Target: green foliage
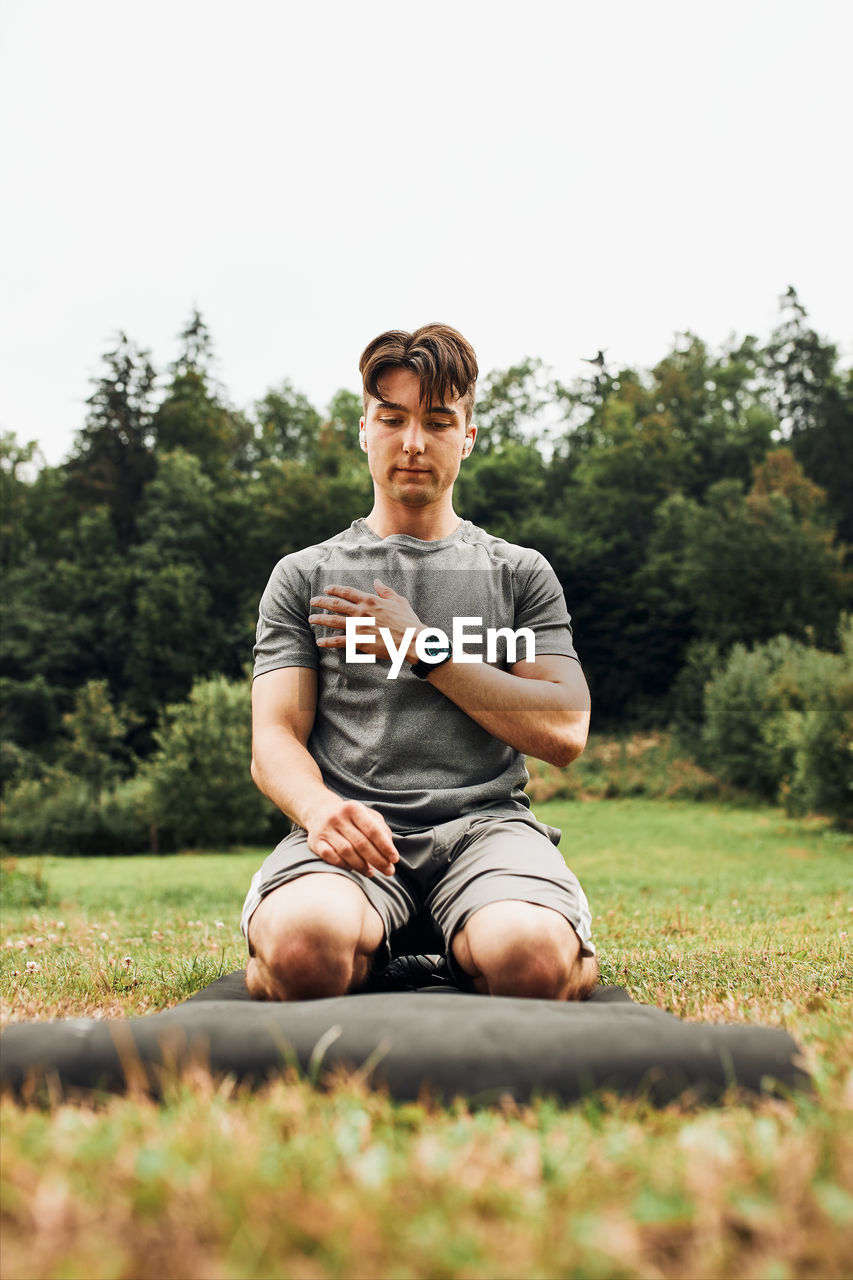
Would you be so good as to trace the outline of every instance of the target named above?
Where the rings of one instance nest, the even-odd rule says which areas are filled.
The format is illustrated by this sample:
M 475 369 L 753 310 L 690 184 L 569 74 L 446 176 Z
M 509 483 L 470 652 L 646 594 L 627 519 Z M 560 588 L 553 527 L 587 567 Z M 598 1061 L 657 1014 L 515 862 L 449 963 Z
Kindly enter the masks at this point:
M 62 717 L 63 733 L 57 750 L 57 763 L 69 773 L 85 782 L 97 796 L 116 781 L 126 769 L 128 754 L 124 744 L 128 726 L 112 705 L 106 681 L 90 681 L 75 693 L 73 710 Z
M 683 334 L 651 371 L 597 365 L 595 376 L 565 387 L 535 358 L 483 375 L 474 414 L 481 433 L 461 472 L 455 495 L 460 513 L 507 540 L 537 547 L 551 561 L 564 587 L 593 700 L 596 729 L 619 733 L 675 726 L 685 744 L 698 741 L 704 683 L 735 644 L 754 646 L 784 633 L 800 643 L 832 648 L 840 614 L 851 606 L 850 546 L 853 522 L 849 483 L 853 373 L 839 369 L 837 350 L 811 329 L 792 290 L 769 343 L 750 336 L 712 352 L 696 335 Z M 132 709 L 111 758 L 149 757 L 162 708 L 186 701 L 194 681 L 215 677 L 237 681 L 250 655 L 260 593 L 278 557 L 330 537 L 370 508 L 373 485 L 356 437 L 362 397 L 341 389 L 322 414 L 288 381 L 282 381 L 245 414 L 233 407 L 217 380 L 210 333 L 196 311 L 180 335 L 179 357 L 162 377 L 143 351 L 122 334 L 107 353 L 69 463 L 43 467 L 34 446 L 5 435 L 0 443 L 0 564 L 4 572 L 0 634 L 0 767 L 8 796 L 24 781 L 55 816 L 49 829 L 59 831 L 67 808 L 71 829 L 95 833 L 111 823 L 120 843 L 145 844 L 152 819 L 139 794 L 125 806 L 125 766 L 101 779 L 85 765 L 82 737 L 72 751 L 61 718 L 75 712 L 75 695 L 93 682 L 106 682 L 113 706 Z M 818 756 L 813 718 L 804 720 L 782 754 Z M 821 789 L 798 783 L 790 763 L 790 803 L 804 804 Z
M 18 680 L 8 677 L 0 677 L 0 744 L 23 752 L 43 745 L 54 736 L 59 725 L 56 692 L 48 683 L 44 676 L 40 674 L 26 680 Z M 14 750 L 9 755 L 10 760 L 15 754 Z
M 826 527 L 822 493 L 806 478 L 788 450 L 775 450 L 755 470 L 752 489 L 746 494 L 736 480 L 723 480 L 712 486 L 702 501 L 676 494 L 658 507 L 648 555 L 639 578 L 640 594 L 656 593 L 678 603 L 698 637 L 727 651 L 734 643 L 757 643 L 782 633 L 828 645 L 834 640 L 841 612 L 850 597 L 851 579 L 843 564 L 843 548 L 836 545 L 831 528 Z
M 27 537 L 26 520 L 29 484 L 27 478 L 28 473 L 36 469 L 37 443 L 20 444 L 13 432 L 1 432 L 0 437 L 0 566 L 4 569 L 21 560 L 26 550 Z
M 248 681 L 230 682 L 220 676 L 195 683 L 187 703 L 169 706 L 155 735 L 157 749 L 141 773 L 151 789 L 151 817 L 172 847 L 225 846 L 244 841 L 262 841 L 270 835 L 271 817 L 278 812 L 257 790 L 250 776 L 251 748 L 251 708 Z
M 303 462 L 310 458 L 315 450 L 322 420 L 320 415 L 303 394 L 295 389 L 288 379 L 277 388 L 271 390 L 255 404 L 255 416 L 257 421 L 256 450 L 259 459 L 280 461 L 287 459 Z
M 0 899 L 6 912 L 13 909 L 29 909 L 42 907 L 51 901 L 51 893 L 40 866 L 32 866 L 23 867 L 12 858 L 1 858 L 0 863 Z
M 841 539 L 853 544 L 853 486 L 849 483 L 853 470 L 853 369 L 844 376 L 838 368 L 838 347 L 824 339 L 807 323 L 807 314 L 795 290 L 790 286 L 782 300 L 782 316 L 767 346 L 764 362 L 764 380 L 769 402 L 782 424 L 796 456 L 810 477 L 826 490 Z
M 593 736 L 579 759 L 569 769 L 561 770 L 537 760 L 527 760 L 530 780 L 526 790 L 537 810 L 540 802 L 564 799 L 578 801 L 635 797 L 643 797 L 667 801 L 729 799 L 735 794 L 732 788 L 688 757 L 671 734 L 662 732 L 645 732 L 623 737 Z
M 479 441 L 470 458 L 465 461 L 459 476 L 454 497 L 455 503 L 473 522 L 487 527 L 491 533 L 511 541 L 521 541 L 520 531 L 529 513 L 541 510 L 545 500 L 546 464 L 538 448 L 533 444 L 506 440 L 499 451 L 479 453 Z
M 79 433 L 74 455 L 65 467 L 68 490 L 81 509 L 104 504 L 110 512 L 120 547 L 125 549 L 133 539 L 136 518 L 145 487 L 157 468 L 151 445 L 157 375 L 146 352 L 140 350 L 121 332 L 116 347 L 105 355 L 106 373 L 96 381 L 94 392 L 88 401 L 90 409 L 86 423 Z
M 114 708 L 105 681 L 91 681 L 76 692 L 72 709 L 62 717 L 62 730 L 56 741 L 52 762 L 38 769 L 18 767 L 14 772 L 2 809 L 4 844 L 15 851 L 31 853 L 128 852 L 148 847 L 145 823 L 129 821 L 127 804 L 117 798 L 121 781 L 132 769 L 135 762 L 125 744 L 132 718 L 119 714 Z
M 476 449 L 478 454 L 502 453 L 508 444 L 543 443 L 549 432 L 548 411 L 554 400 L 554 391 L 542 362 L 536 359 L 527 359 L 505 370 L 493 371 L 479 381 L 473 421 L 477 424 L 478 433 Z
M 3 844 L 14 852 L 42 854 L 48 851 L 59 854 L 134 852 L 147 847 L 147 834 L 143 828 L 127 837 L 127 823 L 115 822 L 114 793 L 99 791 L 83 779 L 70 773 L 65 768 L 48 766 L 38 778 L 25 778 L 10 790 L 2 806 Z
M 246 467 L 252 453 L 253 430 L 247 418 L 225 404 L 223 397 L 212 375 L 213 352 L 210 334 L 199 313 L 195 311 L 181 335 L 182 349 L 172 368 L 170 385 L 152 420 L 152 430 L 159 454 L 182 450 L 195 456 L 205 472 L 215 476 L 222 476 L 232 469 Z
M 685 650 L 683 664 L 672 685 L 672 725 L 680 743 L 692 751 L 698 751 L 701 743 L 701 732 L 705 714 L 705 688 L 720 664 L 720 648 L 710 639 L 698 639 L 691 642 Z
M 813 807 L 833 817 L 840 826 L 853 820 L 853 631 L 849 623 L 844 627 L 841 653 L 823 652 L 781 636 L 751 650 L 736 644 L 725 666 L 707 686 L 702 744 L 704 761 L 716 774 L 734 784 L 783 801 L 794 811 L 805 811 Z
M 787 806 L 793 813 L 820 812 L 832 815 L 840 826 L 853 827 L 853 623 L 849 619 L 842 630 L 842 653 L 821 655 L 822 678 L 814 692 L 810 705 L 790 711 L 782 727 L 785 738 L 785 747 L 792 760 L 790 779 L 784 778 L 779 791 Z

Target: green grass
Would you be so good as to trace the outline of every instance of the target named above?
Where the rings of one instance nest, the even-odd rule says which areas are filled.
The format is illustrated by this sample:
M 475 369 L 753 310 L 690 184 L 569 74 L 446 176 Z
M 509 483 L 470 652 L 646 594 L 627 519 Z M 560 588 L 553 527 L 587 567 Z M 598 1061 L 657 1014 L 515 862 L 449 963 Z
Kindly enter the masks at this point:
M 550 1104 L 472 1112 L 464 1106 L 399 1105 L 351 1080 L 322 1093 L 291 1076 L 255 1095 L 200 1073 L 174 1082 L 162 1104 L 134 1096 L 26 1107 L 3 1100 L 2 1267 L 3 1277 L 389 1277 L 849 1277 L 853 1255 L 853 1049 L 849 952 L 851 843 L 818 819 L 793 821 L 777 810 L 637 799 L 537 804 L 537 815 L 564 829 L 562 850 L 588 890 L 605 981 L 623 984 L 633 996 L 687 1017 L 785 1026 L 800 1042 L 815 1080 L 815 1095 L 702 1109 L 685 1101 L 656 1112 L 643 1103 L 599 1096 L 568 1110 Z M 164 1007 L 245 961 L 237 922 L 242 898 L 263 851 L 161 858 L 22 860 L 4 882 L 0 983 L 4 1018 L 136 1014 Z

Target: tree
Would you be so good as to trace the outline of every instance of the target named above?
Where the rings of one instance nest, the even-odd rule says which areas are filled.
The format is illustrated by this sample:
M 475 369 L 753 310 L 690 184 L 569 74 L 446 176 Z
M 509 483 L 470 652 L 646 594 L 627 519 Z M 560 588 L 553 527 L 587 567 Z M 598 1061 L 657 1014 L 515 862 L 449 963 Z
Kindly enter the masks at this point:
M 788 450 L 773 451 L 755 473 L 752 488 L 746 495 L 737 480 L 723 480 L 713 486 L 702 503 L 677 494 L 660 509 L 642 580 L 683 603 L 691 615 L 696 634 L 726 650 L 736 643 L 757 643 L 782 633 L 828 646 L 833 643 L 841 612 L 850 596 L 850 577 L 843 567 L 843 548 L 835 543 L 822 492 L 806 478 Z
M 128 723 L 114 708 L 106 680 L 92 680 L 76 691 L 72 710 L 62 716 L 62 729 L 57 754 L 57 763 L 70 774 L 86 783 L 96 800 L 122 776 L 128 772 L 131 757 L 125 746 Z
M 220 564 L 223 535 L 219 483 L 209 475 L 201 459 L 193 454 L 180 450 L 161 456 L 157 475 L 146 491 L 146 509 L 138 524 L 139 539 L 128 560 L 133 582 L 133 614 L 124 648 L 123 683 L 128 701 L 150 726 L 165 703 L 180 701 L 188 695 L 194 678 L 230 668 L 231 654 L 226 644 L 234 592 L 242 583 L 239 564 L 230 560 L 223 575 Z
M 509 444 L 544 444 L 548 439 L 551 425 L 548 412 L 554 402 L 554 390 L 546 368 L 540 360 L 529 358 L 507 369 L 490 372 L 478 385 L 474 416 L 478 431 L 477 450 L 481 455 L 500 451 Z M 552 415 L 557 423 L 560 416 Z
M 304 395 L 295 389 L 288 379 L 255 403 L 257 427 L 255 438 L 256 455 L 259 459 L 279 461 L 287 459 L 305 463 L 315 451 L 322 421 L 321 416 Z
M 33 482 L 33 473 L 38 470 L 40 459 L 36 442 L 21 444 L 13 432 L 4 432 L 0 437 L 0 568 L 7 569 L 25 558 L 27 551 L 27 521 L 30 493 Z
M 512 541 L 520 541 L 519 531 L 528 514 L 542 508 L 545 495 L 546 463 L 535 444 L 506 439 L 500 447 L 481 455 L 478 444 L 471 456 L 463 462 L 456 485 L 454 499 L 459 510 L 470 520 L 487 528 L 489 532 Z
M 179 356 L 170 369 L 171 379 L 165 396 L 154 417 L 152 425 L 158 454 L 181 449 L 197 457 L 208 474 L 220 476 L 232 470 L 247 470 L 251 466 L 253 433 L 251 425 L 243 415 L 228 407 L 222 400 L 222 394 L 213 377 L 213 352 L 210 334 L 199 313 L 195 311 L 180 336 L 182 346 Z
M 846 543 L 853 546 L 853 443 L 853 369 L 844 374 L 839 370 L 837 347 L 821 338 L 807 322 L 807 312 L 791 286 L 781 300 L 782 318 L 767 346 L 765 356 L 767 393 L 795 456 L 809 477 L 825 490 L 836 521 L 839 537 Z
M 141 351 L 121 332 L 117 346 L 104 357 L 108 371 L 95 383 L 95 390 L 87 402 L 90 407 L 85 425 L 78 434 L 74 453 L 65 467 L 68 488 L 80 511 L 102 504 L 109 510 L 122 550 L 130 546 L 145 486 L 157 468 L 152 446 L 156 383 L 156 374 L 147 352 Z

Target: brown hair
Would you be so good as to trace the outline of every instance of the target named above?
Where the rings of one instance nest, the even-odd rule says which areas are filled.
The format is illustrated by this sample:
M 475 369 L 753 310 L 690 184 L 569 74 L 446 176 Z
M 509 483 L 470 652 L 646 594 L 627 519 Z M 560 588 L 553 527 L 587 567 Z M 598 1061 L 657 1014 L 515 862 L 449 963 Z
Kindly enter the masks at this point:
M 473 348 L 458 331 L 445 324 L 431 323 L 411 333 L 399 330 L 388 331 L 378 336 L 364 349 L 359 364 L 363 385 L 365 411 L 368 397 L 382 400 L 378 384 L 384 374 L 393 368 L 406 368 L 417 374 L 420 380 L 420 403 L 439 405 L 455 399 L 463 401 L 466 426 L 471 422 L 479 366 Z

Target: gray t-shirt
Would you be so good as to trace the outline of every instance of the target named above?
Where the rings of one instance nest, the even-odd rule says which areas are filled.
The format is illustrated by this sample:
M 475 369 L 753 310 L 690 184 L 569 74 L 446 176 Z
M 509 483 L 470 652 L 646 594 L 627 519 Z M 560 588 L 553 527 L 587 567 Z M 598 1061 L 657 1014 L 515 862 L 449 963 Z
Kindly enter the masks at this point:
M 487 732 L 429 682 L 418 680 L 405 660 L 396 679 L 387 679 L 390 662 L 347 663 L 344 650 L 317 647 L 319 629 L 308 624 L 309 600 L 334 583 L 373 592 L 376 577 L 407 598 L 424 625 L 452 633 L 454 617 L 477 617 L 483 626 L 467 627 L 467 634 L 482 632 L 482 646 L 466 639 L 465 651 L 486 655 L 486 629 L 529 627 L 535 635 L 536 655 L 576 656 L 562 588 L 541 553 L 508 543 L 464 521 L 450 537 L 428 542 L 404 534 L 380 538 L 359 518 L 348 529 L 322 543 L 284 557 L 275 568 L 261 600 L 255 652 L 255 676 L 290 665 L 318 670 L 318 704 L 308 748 L 329 788 L 343 798 L 359 800 L 380 812 L 393 830 L 423 830 L 469 812 L 504 814 L 530 808 L 524 789 L 529 777 L 523 755 Z M 499 639 L 493 666 L 508 670 L 506 639 Z M 527 656 L 523 639 L 517 648 L 517 660 Z

